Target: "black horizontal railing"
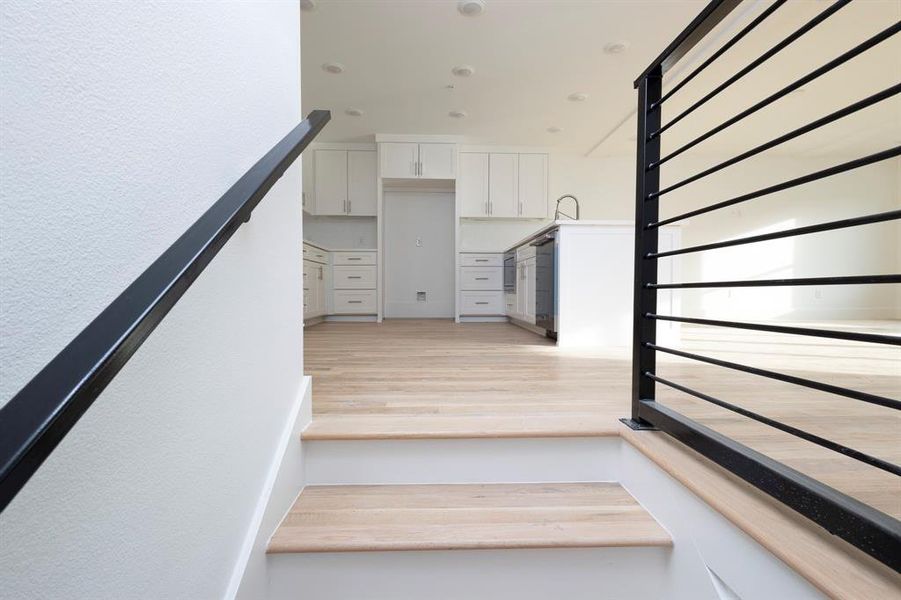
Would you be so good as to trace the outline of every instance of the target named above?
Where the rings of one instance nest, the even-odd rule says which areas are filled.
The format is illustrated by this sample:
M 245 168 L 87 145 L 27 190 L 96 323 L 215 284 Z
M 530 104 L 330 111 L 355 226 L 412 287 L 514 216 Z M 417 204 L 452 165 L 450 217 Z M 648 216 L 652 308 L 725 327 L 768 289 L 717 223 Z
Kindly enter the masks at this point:
M 0 410 L 0 510 L 4 509 L 146 339 L 242 224 L 250 219 L 252 211 L 330 119 L 330 112 L 318 110 L 311 113 L 255 164 L 183 234 Z
M 663 219 L 658 214 L 667 194 L 813 132 L 827 132 L 830 125 L 898 96 L 901 84 L 893 81 L 884 89 L 806 123 L 662 188 L 660 184 L 661 166 L 812 81 L 824 76 L 901 32 L 901 23 L 892 23 L 860 43 L 696 137 L 661 158 L 661 135 L 754 70 L 765 68 L 775 56 L 849 4 L 851 0 L 838 0 L 820 10 L 816 15 L 663 124 L 665 103 L 727 52 L 735 52 L 741 40 L 774 15 L 786 2 L 774 1 L 664 94 L 662 77 L 730 14 L 741 2 L 713 0 L 635 82 L 638 93 L 632 395 L 632 418 L 623 420 L 635 429 L 660 429 L 893 568 L 901 570 L 901 523 L 896 519 L 740 443 L 656 401 L 656 388 L 658 384 L 856 461 L 894 476 L 901 476 L 901 466 L 832 439 L 820 427 L 817 434 L 760 413 L 725 397 L 728 390 L 715 396 L 660 375 L 655 367 L 660 353 L 723 370 L 724 379 L 733 371 L 833 395 L 831 400 L 865 403 L 881 409 L 901 410 L 901 400 L 799 376 L 659 345 L 656 340 L 658 321 L 901 347 L 901 336 L 872 332 L 658 314 L 657 291 L 687 289 L 900 284 L 901 274 L 857 274 L 817 277 L 660 283 L 657 278 L 660 259 L 875 224 L 901 220 L 900 209 L 666 250 L 659 249 L 659 228 L 881 162 L 901 155 L 901 145 L 829 167 Z M 791 396 L 782 394 L 780 406 L 791 402 Z

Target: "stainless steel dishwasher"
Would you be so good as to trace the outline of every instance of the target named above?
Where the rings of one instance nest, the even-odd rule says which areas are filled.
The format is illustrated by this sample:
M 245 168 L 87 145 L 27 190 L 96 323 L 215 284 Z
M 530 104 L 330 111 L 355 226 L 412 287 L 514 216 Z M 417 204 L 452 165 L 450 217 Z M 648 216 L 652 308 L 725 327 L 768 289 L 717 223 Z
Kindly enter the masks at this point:
M 532 242 L 531 245 L 536 247 L 536 263 L 534 284 L 535 294 L 535 312 L 536 326 L 545 330 L 547 336 L 556 339 L 557 335 L 557 317 L 556 313 L 557 299 L 556 273 L 557 267 L 557 229 L 553 229 Z

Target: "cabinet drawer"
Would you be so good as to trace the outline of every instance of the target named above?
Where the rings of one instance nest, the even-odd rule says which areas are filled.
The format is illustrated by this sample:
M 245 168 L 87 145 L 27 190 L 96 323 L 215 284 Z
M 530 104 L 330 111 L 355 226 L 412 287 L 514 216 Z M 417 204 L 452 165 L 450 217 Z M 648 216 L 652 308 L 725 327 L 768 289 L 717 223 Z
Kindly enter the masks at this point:
M 504 315 L 504 291 L 461 291 L 461 315 Z
M 357 291 L 349 290 L 333 290 L 333 296 L 334 314 L 372 314 L 376 313 L 376 290 L 361 290 Z
M 314 246 L 305 243 L 303 246 L 303 259 L 323 264 L 328 264 L 328 252 Z
M 465 253 L 461 253 L 461 266 L 492 267 L 503 267 L 503 254 L 491 254 L 485 253 L 481 254 Z
M 376 252 L 332 252 L 333 265 L 376 265 Z
M 503 267 L 461 267 L 461 290 L 503 290 Z
M 333 289 L 374 289 L 376 286 L 376 266 L 333 266 L 332 272 L 333 284 Z

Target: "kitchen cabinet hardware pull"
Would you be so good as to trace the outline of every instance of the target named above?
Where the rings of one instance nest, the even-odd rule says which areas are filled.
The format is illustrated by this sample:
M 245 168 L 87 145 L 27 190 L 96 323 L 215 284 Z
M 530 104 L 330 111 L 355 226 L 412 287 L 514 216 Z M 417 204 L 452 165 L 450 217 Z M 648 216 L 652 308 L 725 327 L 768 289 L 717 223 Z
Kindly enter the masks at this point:
M 476 277 L 475 280 L 480 281 L 480 280 L 484 280 L 486 281 L 490 278 L 486 277 Z
M 488 262 L 488 259 L 475 259 L 475 262 Z
M 362 277 L 360 276 L 349 276 L 346 278 L 351 279 L 362 279 Z
M 486 301 L 478 301 L 474 303 L 478 305 L 486 305 L 490 303 Z
M 349 300 L 348 303 L 351 304 L 362 304 L 362 301 L 360 300 Z
M 348 257 L 347 260 L 350 261 L 358 261 L 363 259 L 360 257 Z

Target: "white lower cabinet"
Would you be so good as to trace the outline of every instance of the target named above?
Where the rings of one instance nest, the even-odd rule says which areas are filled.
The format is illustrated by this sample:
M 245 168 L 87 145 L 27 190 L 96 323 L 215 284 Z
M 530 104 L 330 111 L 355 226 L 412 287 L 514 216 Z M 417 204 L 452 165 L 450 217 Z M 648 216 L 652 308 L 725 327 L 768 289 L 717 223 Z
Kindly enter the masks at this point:
M 373 251 L 337 251 L 332 253 L 332 314 L 339 315 L 373 315 L 377 313 L 377 253 Z
M 517 257 L 515 283 L 515 293 L 507 294 L 506 311 L 507 316 L 522 321 L 533 324 L 535 323 L 535 311 L 536 289 L 535 285 L 536 267 L 536 260 L 533 247 L 522 251 L 517 251 Z
M 503 255 L 496 253 L 461 253 L 459 277 L 460 287 L 460 295 L 459 312 L 461 317 L 472 316 L 504 316 L 505 312 L 503 284 Z
M 325 273 L 326 265 L 304 259 L 303 264 L 303 316 L 305 320 L 322 316 L 326 313 L 326 288 Z

